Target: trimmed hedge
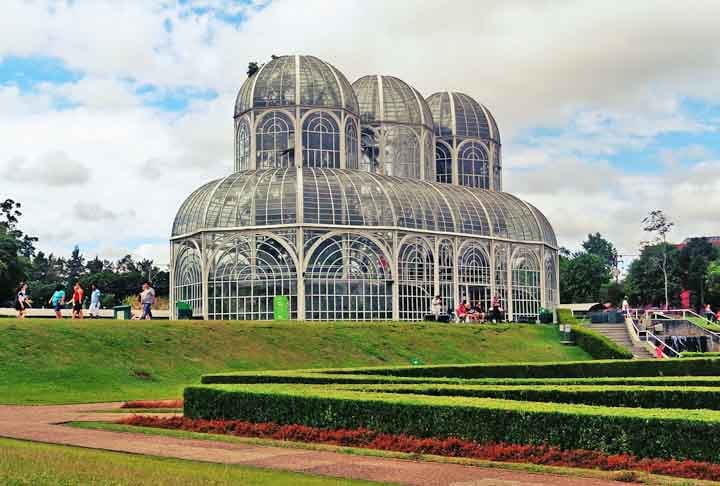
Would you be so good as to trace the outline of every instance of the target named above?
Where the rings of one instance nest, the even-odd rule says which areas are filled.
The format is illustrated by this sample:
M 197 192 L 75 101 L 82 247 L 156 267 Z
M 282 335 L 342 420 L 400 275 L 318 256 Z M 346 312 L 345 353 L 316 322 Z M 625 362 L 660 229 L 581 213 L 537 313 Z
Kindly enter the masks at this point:
M 685 376 L 720 376 L 720 359 L 704 358 L 689 359 L 606 360 L 547 363 L 497 364 L 443 365 L 406 367 L 383 367 L 324 370 L 325 373 L 342 375 L 349 374 L 383 375 L 407 377 L 460 378 L 464 379 L 485 378 L 568 378 L 614 377 Z
M 592 329 L 577 324 L 571 326 L 572 332 L 572 340 L 595 359 L 633 359 L 632 352 L 620 346 L 605 336 Z
M 527 385 L 514 386 L 472 385 L 461 386 L 445 385 L 408 385 L 360 386 L 356 385 L 351 387 L 342 387 L 342 389 L 359 389 L 369 392 L 428 395 L 433 396 L 454 396 L 491 398 L 520 401 L 566 403 L 618 407 L 697 409 L 705 409 L 720 410 L 720 388 L 682 387 L 603 386 L 549 386 L 537 385 L 531 387 Z
M 605 377 L 581 378 L 495 378 L 462 379 L 456 378 L 406 377 L 375 375 L 328 374 L 319 369 L 314 372 L 304 371 L 288 371 L 233 372 L 203 375 L 200 383 L 207 384 L 336 384 L 342 385 L 363 384 L 443 384 L 492 385 L 597 385 L 671 386 L 720 387 L 720 377 L 708 376 Z
M 628 453 L 643 457 L 654 457 L 720 461 L 720 411 L 672 410 L 618 408 L 565 404 L 518 402 L 478 398 L 413 396 L 343 391 L 308 385 L 259 385 L 229 386 L 189 386 L 184 393 L 184 413 L 188 418 L 229 419 L 334 428 L 368 428 L 375 431 L 424 437 L 456 437 L 481 443 L 500 442 L 515 444 L 546 444 L 568 449 L 589 449 L 612 453 Z
M 681 352 L 679 357 L 682 358 L 716 358 L 720 357 L 720 352 L 704 352 L 706 353 L 698 352 Z

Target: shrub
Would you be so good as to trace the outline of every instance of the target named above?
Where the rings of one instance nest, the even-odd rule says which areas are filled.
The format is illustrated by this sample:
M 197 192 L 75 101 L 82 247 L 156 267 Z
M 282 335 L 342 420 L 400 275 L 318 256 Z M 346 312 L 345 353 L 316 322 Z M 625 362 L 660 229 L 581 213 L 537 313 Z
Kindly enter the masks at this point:
M 620 346 L 605 336 L 591 329 L 578 324 L 572 326 L 572 338 L 575 343 L 589 354 L 596 359 L 632 359 L 634 355 L 630 351 Z
M 383 433 L 445 438 L 452 437 L 483 443 L 500 442 L 519 444 L 546 444 L 564 449 L 590 449 L 610 453 L 628 453 L 643 457 L 657 457 L 720 461 L 720 412 L 711 411 L 614 408 L 566 404 L 519 402 L 478 398 L 413 396 L 411 400 L 402 395 L 362 393 L 302 385 L 247 385 L 243 386 L 204 386 L 186 388 L 184 395 L 184 413 L 188 418 L 225 419 L 336 428 L 368 428 Z
M 659 360 L 654 359 L 642 360 L 605 360 L 547 363 L 485 364 L 419 366 L 413 367 L 384 367 L 326 370 L 322 373 L 343 375 L 348 374 L 355 375 L 359 374 L 410 377 L 459 378 L 465 379 L 488 378 L 570 378 L 611 377 L 688 376 L 720 376 L 720 359 L 706 358 L 691 359 Z
M 556 309 L 557 315 L 558 323 L 563 324 L 578 324 L 578 322 L 574 316 L 571 310 L 567 309 Z
M 698 352 L 680 352 L 680 358 L 716 358 L 720 357 L 720 352 L 704 352 L 706 353 Z
M 344 389 L 361 390 L 371 392 L 444 396 L 479 397 L 522 401 L 564 403 L 617 407 L 665 408 L 688 409 L 711 409 L 720 410 L 720 388 L 676 387 L 610 386 L 549 386 L 537 385 L 533 386 L 523 385 L 508 386 L 488 385 L 434 385 L 358 385 L 340 388 Z

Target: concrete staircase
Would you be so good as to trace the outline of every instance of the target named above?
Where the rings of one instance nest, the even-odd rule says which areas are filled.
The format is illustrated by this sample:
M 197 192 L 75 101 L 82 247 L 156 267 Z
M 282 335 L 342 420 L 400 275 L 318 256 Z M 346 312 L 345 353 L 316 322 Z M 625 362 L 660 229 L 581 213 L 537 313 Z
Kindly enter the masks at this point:
M 625 324 L 590 324 L 588 327 L 602 334 L 620 346 L 632 352 L 635 358 L 644 359 L 654 358 L 654 356 L 644 345 L 640 344 L 634 345 L 631 339 Z

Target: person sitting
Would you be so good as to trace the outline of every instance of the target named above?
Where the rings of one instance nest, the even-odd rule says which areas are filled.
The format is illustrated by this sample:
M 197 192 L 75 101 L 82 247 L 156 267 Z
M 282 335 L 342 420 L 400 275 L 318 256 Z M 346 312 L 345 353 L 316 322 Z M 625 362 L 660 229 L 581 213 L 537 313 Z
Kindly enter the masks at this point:
M 438 322 L 442 311 L 442 299 L 440 295 L 436 295 L 433 299 L 431 303 L 431 311 L 433 315 L 436 322 Z
M 466 300 L 463 300 L 457 308 L 455 314 L 456 312 L 456 316 L 457 322 L 467 322 L 468 309 L 468 305 Z

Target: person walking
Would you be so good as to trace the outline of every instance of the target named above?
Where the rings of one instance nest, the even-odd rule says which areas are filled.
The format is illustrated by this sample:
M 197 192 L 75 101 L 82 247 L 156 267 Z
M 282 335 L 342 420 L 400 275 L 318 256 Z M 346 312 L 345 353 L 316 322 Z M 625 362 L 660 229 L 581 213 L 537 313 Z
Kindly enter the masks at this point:
M 89 311 L 90 317 L 93 319 L 99 318 L 100 302 L 101 293 L 94 282 L 91 285 L 91 291 Z
M 622 312 L 625 316 L 628 316 L 630 311 L 629 304 L 627 296 L 625 296 L 622 302 L 621 308 Z
M 16 292 L 15 301 L 15 309 L 17 312 L 17 319 L 24 319 L 26 310 L 30 307 L 30 302 L 27 296 L 27 291 L 28 285 L 24 282 L 22 282 Z
M 152 307 L 155 303 L 156 300 L 155 291 L 148 280 L 143 283 L 143 290 L 140 295 L 140 300 L 142 307 L 142 313 L 141 320 L 152 320 Z
M 706 304 L 704 311 L 705 317 L 707 320 L 713 322 L 715 319 L 715 314 L 712 310 L 710 304 Z
M 50 299 L 48 303 L 51 305 L 55 313 L 56 319 L 62 319 L 62 309 L 65 303 L 65 292 L 62 287 L 59 285 L 55 287 L 55 290 Z
M 73 287 L 72 304 L 72 318 L 82 320 L 84 317 L 83 313 L 82 304 L 84 296 L 84 290 L 80 284 L 78 280 Z

